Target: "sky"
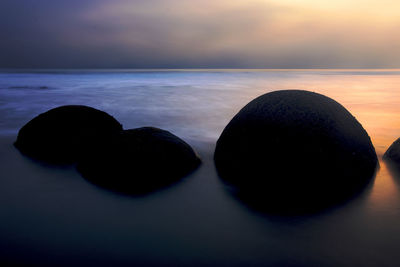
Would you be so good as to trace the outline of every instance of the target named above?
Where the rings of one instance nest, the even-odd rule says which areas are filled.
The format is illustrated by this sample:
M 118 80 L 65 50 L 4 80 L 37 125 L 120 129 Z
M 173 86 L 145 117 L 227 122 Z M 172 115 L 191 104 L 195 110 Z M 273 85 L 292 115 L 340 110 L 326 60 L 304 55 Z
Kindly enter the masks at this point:
M 27 0 L 0 0 L 0 68 L 400 68 L 400 1 L 395 0 L 191 0 Z

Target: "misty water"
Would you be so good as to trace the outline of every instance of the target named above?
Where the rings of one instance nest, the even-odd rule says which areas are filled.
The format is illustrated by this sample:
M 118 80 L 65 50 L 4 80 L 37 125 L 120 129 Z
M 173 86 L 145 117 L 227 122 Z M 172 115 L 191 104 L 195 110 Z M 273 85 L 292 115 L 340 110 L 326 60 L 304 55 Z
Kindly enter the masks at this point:
M 109 70 L 61 71 L 25 71 L 0 73 L 0 263 L 9 263 L 118 265 L 229 266 L 297 265 L 308 266 L 352 266 L 356 265 L 393 266 L 400 264 L 400 174 L 380 159 L 391 143 L 400 137 L 400 70 L 194 70 L 156 71 Z M 242 107 L 255 97 L 268 92 L 283 89 L 303 89 L 321 93 L 336 100 L 347 108 L 360 122 L 370 135 L 380 160 L 380 165 L 375 178 L 364 192 L 342 205 L 312 215 L 302 216 L 281 216 L 254 211 L 232 196 L 217 176 L 212 159 L 216 141 L 225 126 Z M 73 167 L 56 168 L 37 163 L 21 155 L 12 145 L 21 127 L 36 115 L 55 107 L 68 104 L 83 104 L 108 112 L 123 124 L 125 129 L 146 126 L 154 126 L 169 130 L 191 144 L 204 161 L 201 167 L 180 182 L 162 190 L 140 197 L 120 195 L 92 185 L 80 176 Z

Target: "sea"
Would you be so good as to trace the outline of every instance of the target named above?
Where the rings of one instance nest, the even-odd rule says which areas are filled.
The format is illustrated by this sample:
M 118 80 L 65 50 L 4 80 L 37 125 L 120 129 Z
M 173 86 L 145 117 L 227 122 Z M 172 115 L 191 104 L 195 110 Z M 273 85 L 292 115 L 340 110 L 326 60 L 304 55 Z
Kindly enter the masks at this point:
M 83 265 L 98 266 L 400 266 L 400 171 L 381 159 L 387 149 L 400 135 L 400 69 L 320 69 L 316 70 L 246 69 L 211 69 L 141 70 L 120 69 L 116 70 L 0 70 L 0 265 L 79 266 Z M 375 147 L 380 163 L 374 179 L 363 192 L 347 202 L 332 208 L 309 215 L 277 215 L 254 210 L 233 196 L 216 174 L 213 158 L 215 144 L 224 127 L 243 106 L 256 97 L 269 92 L 289 89 L 301 89 L 323 94 L 334 99 L 350 111 L 368 132 Z M 170 131 L 187 142 L 198 152 L 203 162 L 195 172 L 170 187 L 142 196 L 121 195 L 93 185 L 81 177 L 73 167 L 55 167 L 36 162 L 20 154 L 13 144 L 21 127 L 37 115 L 55 107 L 70 104 L 87 105 L 107 112 L 119 121 L 125 129 L 147 126 L 157 127 Z

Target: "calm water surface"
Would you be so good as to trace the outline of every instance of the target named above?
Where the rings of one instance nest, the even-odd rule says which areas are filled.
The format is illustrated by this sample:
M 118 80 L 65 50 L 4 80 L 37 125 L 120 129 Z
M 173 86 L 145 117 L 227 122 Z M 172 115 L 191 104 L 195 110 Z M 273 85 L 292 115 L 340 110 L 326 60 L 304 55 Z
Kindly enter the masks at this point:
M 254 212 L 229 194 L 216 176 L 212 156 L 216 141 L 224 127 L 238 110 L 257 96 L 271 91 L 285 89 L 303 89 L 322 93 L 336 100 L 347 108 L 361 123 L 368 132 L 380 158 L 392 142 L 400 136 L 400 70 L 220 70 L 138 71 L 120 70 L 116 71 L 28 71 L 0 73 L 0 261 L 10 263 L 67 264 L 113 264 L 231 266 L 293 265 L 338 266 L 368 265 L 373 266 L 395 266 L 400 264 L 400 176 L 382 162 L 374 181 L 365 192 L 353 200 L 334 209 L 310 216 L 294 217 L 281 217 Z M 120 121 L 126 129 L 143 126 L 155 126 L 169 130 L 190 143 L 202 156 L 204 163 L 195 173 L 174 186 L 140 198 L 117 195 L 89 184 L 71 168 L 59 169 L 39 165 L 20 155 L 12 146 L 19 129 L 34 116 L 51 108 L 66 104 L 83 104 L 106 111 Z

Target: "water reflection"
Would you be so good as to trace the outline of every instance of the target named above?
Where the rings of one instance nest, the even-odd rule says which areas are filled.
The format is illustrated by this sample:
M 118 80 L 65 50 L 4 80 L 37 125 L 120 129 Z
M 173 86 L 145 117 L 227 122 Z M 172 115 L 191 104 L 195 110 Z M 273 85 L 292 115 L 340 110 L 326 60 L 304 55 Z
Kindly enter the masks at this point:
M 376 188 L 377 192 L 380 192 L 383 198 L 387 198 L 391 196 L 395 196 L 400 199 L 400 166 L 394 162 L 388 159 L 389 160 L 383 160 L 383 164 L 384 168 L 380 173 L 382 177 L 380 183 L 381 184 L 378 184 Z M 375 203 L 376 202 L 380 201 L 377 199 L 375 199 Z
M 350 203 L 356 199 L 359 201 L 368 201 L 374 189 L 377 173 L 364 185 L 351 195 L 344 198 L 333 199 L 322 201 L 318 199 L 303 206 L 301 206 L 292 199 L 290 200 L 280 199 L 276 196 L 272 197 L 264 196 L 260 197 L 260 192 L 254 194 L 250 193 L 248 194 L 241 192 L 229 184 L 224 184 L 227 195 L 228 194 L 239 202 L 253 212 L 262 216 L 283 217 L 303 217 L 320 215 L 332 212 Z M 379 166 L 375 172 L 379 172 Z M 317 187 L 315 190 L 319 190 Z

